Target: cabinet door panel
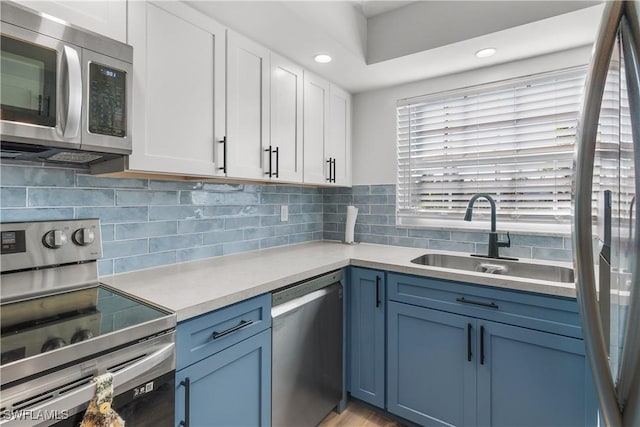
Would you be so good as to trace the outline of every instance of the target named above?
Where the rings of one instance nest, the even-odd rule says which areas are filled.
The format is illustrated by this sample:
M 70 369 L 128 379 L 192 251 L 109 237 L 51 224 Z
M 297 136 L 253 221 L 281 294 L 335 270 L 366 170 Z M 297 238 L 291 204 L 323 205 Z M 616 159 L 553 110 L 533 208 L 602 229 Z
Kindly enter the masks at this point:
M 309 73 L 305 72 L 304 77 L 304 183 L 327 184 L 328 173 L 329 167 L 326 161 L 328 157 L 325 152 L 325 143 L 328 135 L 328 121 L 329 83 Z
M 334 169 L 336 185 L 351 185 L 351 96 L 346 92 L 331 84 L 330 90 L 329 105 L 329 123 L 326 156 L 335 159 L 335 164 Z
M 130 170 L 158 172 L 186 175 L 215 175 L 219 173 L 214 156 L 218 148 L 217 139 L 224 137 L 224 116 L 218 111 L 224 107 L 224 88 L 220 86 L 219 74 L 224 72 L 224 29 L 212 21 L 202 19 L 205 25 L 196 25 L 190 20 L 195 12 L 183 4 L 171 3 L 156 4 L 145 2 L 129 2 L 129 41 L 134 47 L 134 102 L 133 152 L 129 160 Z
M 582 340 L 491 322 L 478 322 L 484 329 L 484 363 L 478 365 L 478 420 L 480 425 L 503 426 L 588 426 L 597 424 L 597 405 L 594 401 L 590 372 L 587 364 Z
M 353 396 L 381 408 L 385 408 L 385 331 L 384 327 L 385 299 L 384 272 L 357 268 L 352 268 L 349 295 L 350 361 L 350 391 Z
M 475 319 L 443 312 L 392 302 L 388 302 L 388 385 L 387 389 L 388 411 L 423 425 L 471 426 L 475 425 L 476 415 L 476 358 L 474 333 L 475 329 Z M 471 328 L 471 361 L 468 360 L 469 328 Z
M 185 418 L 185 386 L 180 384 L 189 377 L 190 387 L 189 406 L 190 426 L 198 427 L 207 426 L 270 426 L 271 411 L 270 400 L 271 376 L 271 330 L 269 329 L 222 351 L 176 373 L 176 426 Z
M 268 146 L 269 124 L 269 50 L 238 34 L 228 30 L 227 35 L 227 108 L 228 130 L 227 142 L 228 146 L 228 175 L 233 177 L 259 179 L 264 179 L 263 164 L 264 145 Z
M 279 148 L 278 180 L 302 182 L 302 144 L 303 136 L 302 132 L 303 126 L 302 120 L 303 86 L 303 73 L 302 69 L 289 61 L 272 53 L 271 58 L 271 128 L 270 144 L 274 149 Z M 272 172 L 276 170 L 275 153 L 272 157 Z

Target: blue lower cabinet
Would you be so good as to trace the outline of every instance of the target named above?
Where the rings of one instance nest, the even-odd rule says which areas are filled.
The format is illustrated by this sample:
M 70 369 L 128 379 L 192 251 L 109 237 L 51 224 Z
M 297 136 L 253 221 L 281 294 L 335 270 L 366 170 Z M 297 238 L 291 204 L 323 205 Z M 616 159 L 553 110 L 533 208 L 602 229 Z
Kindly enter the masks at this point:
M 176 373 L 176 427 L 182 422 L 188 427 L 229 426 L 269 426 L 271 419 L 271 329 L 268 329 L 181 370 Z
M 597 403 L 582 340 L 527 329 L 493 322 L 479 321 L 479 352 L 477 382 L 478 400 L 478 424 L 484 426 L 506 427 L 517 426 L 591 426 L 597 424 Z
M 387 399 L 388 411 L 421 425 L 446 426 L 476 426 L 476 395 L 475 340 L 476 320 L 468 317 L 389 301 L 388 306 L 388 358 Z
M 385 279 L 385 273 L 381 271 L 352 267 L 348 292 L 348 302 L 349 354 L 348 358 L 349 368 L 349 390 L 352 396 L 381 408 L 385 408 Z

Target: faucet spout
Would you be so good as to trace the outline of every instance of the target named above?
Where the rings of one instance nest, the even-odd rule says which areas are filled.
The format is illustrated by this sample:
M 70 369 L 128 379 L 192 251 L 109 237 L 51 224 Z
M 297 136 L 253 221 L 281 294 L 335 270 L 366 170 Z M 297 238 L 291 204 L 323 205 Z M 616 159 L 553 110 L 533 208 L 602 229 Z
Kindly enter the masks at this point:
M 464 221 L 472 221 L 473 206 L 475 202 L 478 198 L 484 198 L 490 203 L 491 211 L 491 232 L 494 233 L 496 232 L 496 206 L 495 202 L 492 197 L 488 194 L 484 193 L 478 193 L 471 198 L 468 203 L 465 214 Z
M 510 247 L 510 240 L 509 233 L 507 233 L 507 241 L 503 242 L 498 239 L 498 234 L 496 230 L 496 206 L 495 202 L 491 196 L 485 193 L 478 193 L 469 200 L 466 210 L 464 218 L 465 221 L 472 221 L 473 205 L 478 198 L 485 198 L 490 203 L 491 211 L 491 230 L 489 235 L 488 248 L 488 253 L 487 257 L 492 258 L 499 258 L 499 247 Z

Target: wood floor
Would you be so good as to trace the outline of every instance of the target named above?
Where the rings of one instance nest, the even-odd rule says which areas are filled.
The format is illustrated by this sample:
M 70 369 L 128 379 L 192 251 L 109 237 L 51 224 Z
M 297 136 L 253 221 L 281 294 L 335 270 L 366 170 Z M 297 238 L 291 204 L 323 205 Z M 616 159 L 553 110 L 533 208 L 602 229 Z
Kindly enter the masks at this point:
M 321 427 L 402 427 L 403 424 L 388 418 L 356 401 L 349 401 L 347 408 L 340 414 L 333 412 L 326 417 L 319 425 Z

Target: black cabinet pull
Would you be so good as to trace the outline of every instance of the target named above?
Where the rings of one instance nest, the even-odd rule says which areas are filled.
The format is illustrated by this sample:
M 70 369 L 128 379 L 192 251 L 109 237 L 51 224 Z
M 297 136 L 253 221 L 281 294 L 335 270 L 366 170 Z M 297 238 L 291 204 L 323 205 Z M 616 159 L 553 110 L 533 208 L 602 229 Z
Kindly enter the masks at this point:
M 252 324 L 254 322 L 251 320 L 242 320 L 239 324 L 221 332 L 214 331 L 212 334 L 212 339 L 217 339 L 230 334 L 239 330 L 247 326 Z
M 185 415 L 184 420 L 180 421 L 179 426 L 184 427 L 189 427 L 190 423 L 190 380 L 187 376 L 183 381 L 180 382 L 180 385 L 185 387 Z
M 272 147 L 270 144 L 269 148 L 264 150 L 266 152 L 268 152 L 268 156 L 269 160 L 268 162 L 269 166 L 268 171 L 264 173 L 269 176 L 271 178 L 273 174 L 272 173 Z
M 222 144 L 223 144 L 223 166 L 218 168 L 218 169 L 223 171 L 226 175 L 227 171 L 227 138 L 225 135 L 222 140 L 218 142 Z
M 472 343 L 472 324 L 468 322 L 467 331 L 467 358 L 470 363 L 472 359 L 472 351 L 471 347 Z
M 484 366 L 484 326 L 481 326 L 480 329 L 480 364 Z
M 461 303 L 475 305 L 494 309 L 498 309 L 499 307 L 498 305 L 493 302 L 489 303 L 480 301 L 469 300 L 464 298 L 465 297 L 458 297 L 460 298 L 456 298 L 456 301 Z
M 380 293 L 380 282 L 381 280 L 380 276 L 376 276 L 376 308 L 380 307 L 381 302 Z
M 274 151 L 275 151 L 276 161 L 276 170 L 274 176 L 277 178 L 279 178 L 279 147 L 276 147 Z
M 332 159 L 331 157 L 325 162 L 328 163 L 329 167 L 329 176 L 326 180 L 330 182 L 332 182 Z
M 336 160 L 334 157 L 332 162 L 333 166 L 333 175 L 332 182 L 335 183 L 336 181 Z

